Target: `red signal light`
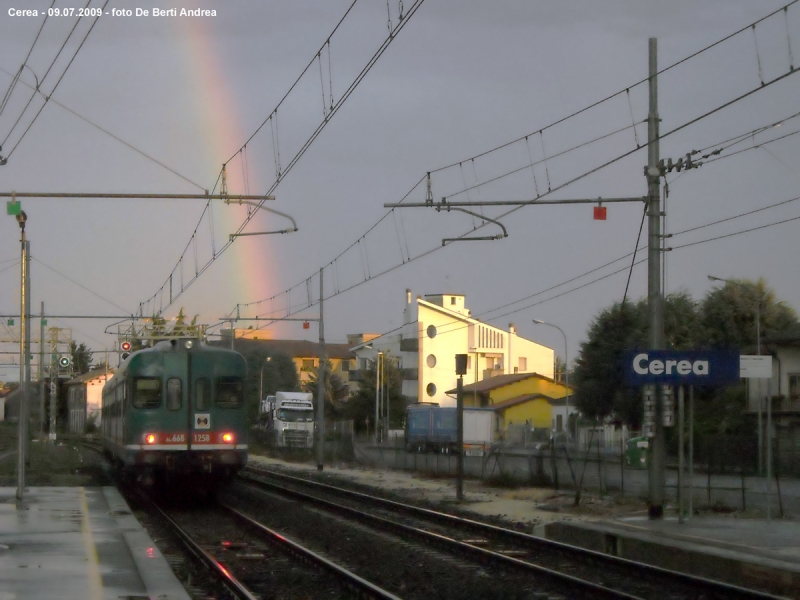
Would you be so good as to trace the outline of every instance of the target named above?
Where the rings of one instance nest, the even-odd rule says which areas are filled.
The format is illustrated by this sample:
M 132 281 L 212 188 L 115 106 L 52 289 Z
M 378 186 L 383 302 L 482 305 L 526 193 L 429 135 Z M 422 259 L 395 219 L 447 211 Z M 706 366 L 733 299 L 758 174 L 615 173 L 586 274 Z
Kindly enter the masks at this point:
M 234 439 L 234 437 L 232 433 L 223 433 L 222 436 L 222 441 L 225 443 L 233 443 Z
M 130 351 L 132 346 L 130 342 L 129 341 L 125 341 L 121 343 L 121 350 L 125 352 L 126 352 Z
M 150 445 L 155 444 L 157 440 L 157 436 L 156 435 L 151 433 L 152 434 L 146 434 L 144 438 L 145 439 L 145 443 Z

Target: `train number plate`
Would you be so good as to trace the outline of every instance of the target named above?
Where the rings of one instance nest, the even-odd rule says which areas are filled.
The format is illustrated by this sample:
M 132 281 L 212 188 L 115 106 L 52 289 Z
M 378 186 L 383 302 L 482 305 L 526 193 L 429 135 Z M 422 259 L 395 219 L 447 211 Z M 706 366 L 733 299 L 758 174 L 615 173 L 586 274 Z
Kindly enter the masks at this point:
M 211 419 L 210 414 L 206 413 L 198 413 L 194 415 L 194 429 L 211 429 Z
M 201 443 L 211 443 L 211 433 L 193 433 L 192 442 L 196 444 Z

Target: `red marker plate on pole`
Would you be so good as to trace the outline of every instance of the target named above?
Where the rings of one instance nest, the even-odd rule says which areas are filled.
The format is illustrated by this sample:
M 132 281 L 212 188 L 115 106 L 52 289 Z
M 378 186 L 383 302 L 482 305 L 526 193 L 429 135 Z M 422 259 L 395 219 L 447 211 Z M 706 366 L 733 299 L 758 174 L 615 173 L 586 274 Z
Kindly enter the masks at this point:
M 606 220 L 607 214 L 607 207 L 603 206 L 597 206 L 593 208 L 593 216 L 594 220 Z

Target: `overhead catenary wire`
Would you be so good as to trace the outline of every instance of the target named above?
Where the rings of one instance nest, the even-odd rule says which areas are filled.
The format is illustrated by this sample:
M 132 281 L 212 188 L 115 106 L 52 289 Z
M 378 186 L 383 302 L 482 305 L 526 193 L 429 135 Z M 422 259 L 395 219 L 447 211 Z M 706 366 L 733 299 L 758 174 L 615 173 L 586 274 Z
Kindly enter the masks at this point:
M 51 90 L 49 95 L 45 97 L 45 101 L 35 115 L 7 155 L 5 159 L 9 159 L 31 128 L 34 123 L 38 118 L 44 108 L 48 103 L 49 99 L 55 92 L 91 33 L 100 16 L 94 18 L 88 30 L 67 65 L 64 69 L 56 83 Z M 101 8 L 102 13 L 110 0 L 106 0 Z M 86 7 L 90 4 L 91 0 L 88 1 Z
M 201 185 L 192 180 L 150 155 L 123 139 L 107 129 L 101 126 L 57 100 L 51 97 L 49 101 L 63 109 L 120 143 L 147 159 L 194 186 L 203 191 L 206 190 Z M 45 93 L 30 85 L 21 79 L 19 83 L 37 92 L 45 98 Z M 14 76 L 5 69 L 0 66 L 0 72 L 12 77 Z
M 0 104 L 0 116 L 1 116 L 12 94 L 14 89 L 19 81 L 22 73 L 28 62 L 35 46 L 48 19 L 50 12 L 49 10 L 44 12 L 44 18 L 31 46 L 17 73 L 13 76 L 8 88 Z M 52 0 L 50 7 L 51 9 L 57 0 Z
M 323 119 L 290 161 L 285 168 L 279 170 L 279 174 L 265 195 L 269 195 L 273 192 L 304 154 L 326 126 L 351 95 L 398 34 L 407 24 L 425 0 L 415 0 L 403 19 L 397 24 L 390 34 L 370 58 L 362 69 L 334 104 L 329 113 L 327 119 Z M 236 236 L 242 232 L 256 213 L 252 213 L 247 216 L 235 231 L 234 235 L 221 247 L 217 255 L 203 265 L 198 271 L 193 279 L 186 283 L 186 289 L 221 255 L 229 248 Z M 295 81 L 274 110 L 247 140 L 243 146 L 247 144 L 260 131 L 263 126 L 275 116 L 275 138 L 278 139 L 277 126 L 277 109 L 316 59 L 316 54 L 303 71 L 300 77 Z M 349 13 L 357 0 L 355 0 L 326 40 L 327 43 Z M 168 283 L 168 277 L 159 290 L 142 304 L 152 302 Z M 184 292 L 180 292 L 168 305 L 172 304 L 174 300 Z M 280 149 L 278 144 L 278 157 Z M 235 152 L 231 159 L 236 156 Z
M 55 269 L 34 256 L 31 256 L 31 260 L 41 265 L 54 273 L 67 280 L 100 299 L 124 312 L 132 312 L 127 309 L 106 298 L 77 281 Z
M 675 132 L 713 114 L 718 111 L 735 102 L 739 101 L 753 93 L 758 90 L 751 90 L 751 91 L 736 98 L 729 102 L 724 105 L 719 106 L 712 110 L 705 113 L 701 115 L 695 119 L 661 136 L 662 138 Z M 750 25 L 743 28 L 716 42 L 697 52 L 659 71 L 660 74 L 667 70 L 692 58 L 705 51 L 718 45 L 728 39 L 740 33 L 750 27 Z M 621 159 L 633 153 L 632 151 L 625 154 L 600 165 L 596 168 L 588 172 L 587 172 L 575 179 L 570 180 L 566 185 L 575 181 L 580 178 L 585 177 Z M 406 262 L 400 264 L 406 264 L 411 261 L 425 256 L 433 251 L 434 251 L 440 248 L 438 247 L 409 258 Z M 402 265 L 395 265 L 379 273 L 373 273 L 370 275 L 370 279 L 373 279 L 381 274 L 384 274 L 392 271 Z M 788 76 L 790 73 L 784 75 L 765 83 L 760 90 Z M 366 281 L 362 281 L 354 284 L 344 289 L 340 289 L 338 293 L 343 293 L 348 290 L 363 284 Z M 766 16 L 761 19 L 755 23 L 760 23 L 774 14 L 779 11 L 776 11 Z M 482 156 L 492 151 L 488 151 L 476 156 L 477 157 Z M 787 8 L 797 2 L 797 0 L 791 3 L 786 5 Z M 499 148 L 504 147 L 509 145 L 510 143 L 497 147 Z M 566 117 L 557 122 L 561 122 L 570 117 Z M 354 244 L 358 244 L 361 239 L 360 237 Z M 640 83 L 646 82 L 648 80 L 644 78 Z M 587 108 L 587 109 L 598 104 L 603 101 L 601 101 Z M 578 114 L 585 111 L 582 110 L 573 114 Z M 537 132 L 545 130 L 544 128 L 540 128 Z M 633 86 L 629 86 L 624 90 L 628 90 Z M 443 167 L 437 170 L 438 171 L 448 167 Z M 608 98 L 618 95 L 619 94 L 614 94 Z M 454 163 L 451 166 L 458 164 L 459 163 Z M 378 221 L 382 221 L 385 216 Z M 276 297 L 283 294 L 279 294 L 274 297 Z M 526 164 L 525 168 L 529 168 Z M 548 128 L 553 125 L 552 123 Z M 331 261 L 332 264 L 335 261 Z M 250 304 L 255 304 L 253 303 L 247 303 Z M 633 126 L 635 129 L 635 124 Z
M 723 109 L 797 72 L 793 71 L 779 76 L 767 82 L 762 86 L 753 89 L 688 121 L 661 135 L 660 140 L 684 129 L 690 125 L 710 116 Z M 645 148 L 641 147 L 625 152 L 557 186 L 541 196 L 555 192 L 611 165 Z M 425 257 L 441 249 L 443 246 L 435 246 L 411 258 L 404 263 L 394 265 L 378 273 L 373 274 L 368 278 L 342 289 L 339 293 L 344 293 L 362 285 L 368 281 L 389 273 L 404 265 Z M 498 219 L 509 215 L 524 207 L 518 206 L 501 214 Z M 410 194 L 424 179 L 423 176 L 403 198 L 407 198 Z M 369 229 L 374 229 L 389 213 L 383 214 L 383 217 Z M 462 233 L 462 237 L 470 233 L 472 230 Z M 479 229 L 486 225 L 480 225 L 476 228 Z M 331 296 L 325 296 L 328 300 Z

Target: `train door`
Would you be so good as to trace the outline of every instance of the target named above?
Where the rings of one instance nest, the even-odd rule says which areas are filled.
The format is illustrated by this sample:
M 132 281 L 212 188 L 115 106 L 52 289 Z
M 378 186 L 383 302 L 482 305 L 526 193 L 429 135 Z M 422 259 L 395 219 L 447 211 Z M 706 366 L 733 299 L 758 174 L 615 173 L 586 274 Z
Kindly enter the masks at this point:
M 163 353 L 164 367 L 163 385 L 165 386 L 163 398 L 165 403 L 161 410 L 162 420 L 165 436 L 164 440 L 166 445 L 174 446 L 176 450 L 186 450 L 190 441 L 189 416 L 189 403 L 188 376 L 189 370 L 188 353 L 180 350 L 173 352 L 167 352 Z

